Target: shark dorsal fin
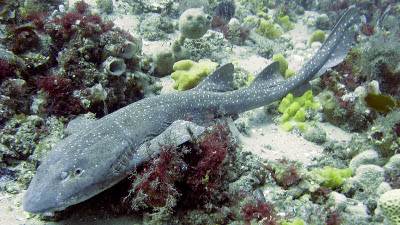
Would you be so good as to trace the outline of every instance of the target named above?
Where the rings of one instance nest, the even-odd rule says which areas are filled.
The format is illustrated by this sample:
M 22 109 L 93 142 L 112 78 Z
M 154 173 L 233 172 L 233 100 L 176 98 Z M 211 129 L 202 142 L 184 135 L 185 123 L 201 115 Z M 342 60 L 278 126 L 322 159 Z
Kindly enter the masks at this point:
M 256 77 L 251 85 L 252 86 L 254 86 L 260 84 L 264 84 L 267 82 L 268 82 L 268 86 L 274 86 L 278 84 L 283 80 L 282 76 L 279 71 L 279 63 L 277 62 L 273 62 L 261 71 Z
M 213 73 L 204 79 L 194 90 L 208 91 L 219 92 L 229 91 L 233 90 L 233 77 L 234 67 L 232 63 L 228 63 L 220 67 Z

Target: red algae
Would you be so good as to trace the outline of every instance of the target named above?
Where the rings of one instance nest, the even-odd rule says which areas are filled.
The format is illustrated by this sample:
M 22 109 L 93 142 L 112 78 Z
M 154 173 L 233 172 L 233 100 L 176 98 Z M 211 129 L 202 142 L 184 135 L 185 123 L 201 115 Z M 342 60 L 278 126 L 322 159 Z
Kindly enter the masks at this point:
M 52 114 L 68 116 L 69 115 L 76 115 L 82 112 L 83 110 L 79 100 L 72 96 L 72 91 L 73 93 L 74 88 L 70 79 L 61 77 L 59 76 L 54 75 L 50 76 L 46 76 L 39 78 L 37 84 L 38 88 L 44 90 L 49 96 L 49 101 L 47 107 L 47 112 Z
M 258 201 L 256 204 L 248 203 L 242 207 L 241 211 L 246 224 L 250 224 L 250 221 L 255 220 L 260 221 L 262 222 L 258 224 L 269 225 L 277 225 L 276 218 L 276 216 L 273 208 L 270 204 L 263 202 Z
M 13 75 L 13 68 L 6 60 L 0 59 L 0 80 Z

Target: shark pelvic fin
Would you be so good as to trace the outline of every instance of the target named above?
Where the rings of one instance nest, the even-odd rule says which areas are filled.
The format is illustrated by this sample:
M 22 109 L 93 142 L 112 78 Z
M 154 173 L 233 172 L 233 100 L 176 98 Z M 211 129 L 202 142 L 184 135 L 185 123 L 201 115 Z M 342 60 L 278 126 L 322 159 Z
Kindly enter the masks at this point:
M 280 74 L 279 69 L 279 62 L 273 62 L 261 71 L 256 77 L 254 81 L 254 82 L 258 82 L 263 81 L 263 82 L 268 81 L 274 82 L 275 81 L 279 81 L 283 80 L 282 74 Z
M 201 91 L 224 92 L 233 90 L 233 77 L 234 67 L 232 63 L 228 63 L 218 68 L 215 72 L 204 79 L 194 90 Z

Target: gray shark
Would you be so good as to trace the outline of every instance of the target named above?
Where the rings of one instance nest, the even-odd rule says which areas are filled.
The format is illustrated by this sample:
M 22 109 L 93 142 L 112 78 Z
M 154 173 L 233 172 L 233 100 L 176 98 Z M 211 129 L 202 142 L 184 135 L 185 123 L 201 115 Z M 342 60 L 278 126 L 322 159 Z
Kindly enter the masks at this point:
M 219 68 L 195 88 L 184 92 L 166 94 L 147 98 L 131 104 L 97 120 L 88 122 L 80 121 L 80 126 L 74 130 L 71 135 L 60 141 L 41 163 L 23 199 L 23 207 L 26 212 L 41 213 L 59 211 L 92 197 L 109 188 L 126 177 L 139 165 L 157 155 L 161 145 L 172 143 L 178 145 L 199 135 L 204 131 L 203 125 L 217 117 L 235 115 L 239 113 L 265 105 L 280 99 L 287 94 L 307 83 L 316 76 L 323 74 L 326 70 L 340 63 L 346 56 L 354 40 L 355 34 L 354 25 L 359 23 L 359 17 L 358 10 L 354 7 L 350 7 L 339 20 L 326 40 L 317 52 L 301 69 L 294 77 L 286 80 L 279 79 L 279 67 L 278 63 L 273 63 L 263 70 L 249 87 L 237 90 L 232 89 L 232 76 L 234 68 L 232 64 L 226 64 Z

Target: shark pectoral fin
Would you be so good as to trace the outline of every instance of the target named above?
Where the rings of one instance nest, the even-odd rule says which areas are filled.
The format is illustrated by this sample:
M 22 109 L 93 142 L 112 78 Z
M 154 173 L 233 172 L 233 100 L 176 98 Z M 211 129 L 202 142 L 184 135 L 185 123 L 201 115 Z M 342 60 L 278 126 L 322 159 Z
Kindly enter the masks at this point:
M 197 138 L 205 132 L 206 128 L 198 125 L 192 122 L 181 120 L 177 120 L 170 125 L 166 130 L 151 140 L 142 144 L 137 151 L 138 156 L 140 155 L 144 157 L 152 157 L 160 152 L 161 147 L 166 146 L 171 146 L 175 147 L 180 145 L 184 143 Z
M 222 92 L 229 91 L 233 90 L 233 77 L 234 67 L 232 63 L 228 63 L 218 68 L 215 72 L 204 79 L 194 90 L 210 91 L 215 92 Z
M 65 130 L 65 133 L 69 135 L 75 134 L 78 133 L 83 130 L 86 130 L 93 126 L 97 120 L 93 117 L 91 117 L 87 115 L 82 115 L 80 116 L 79 116 L 69 122 Z

